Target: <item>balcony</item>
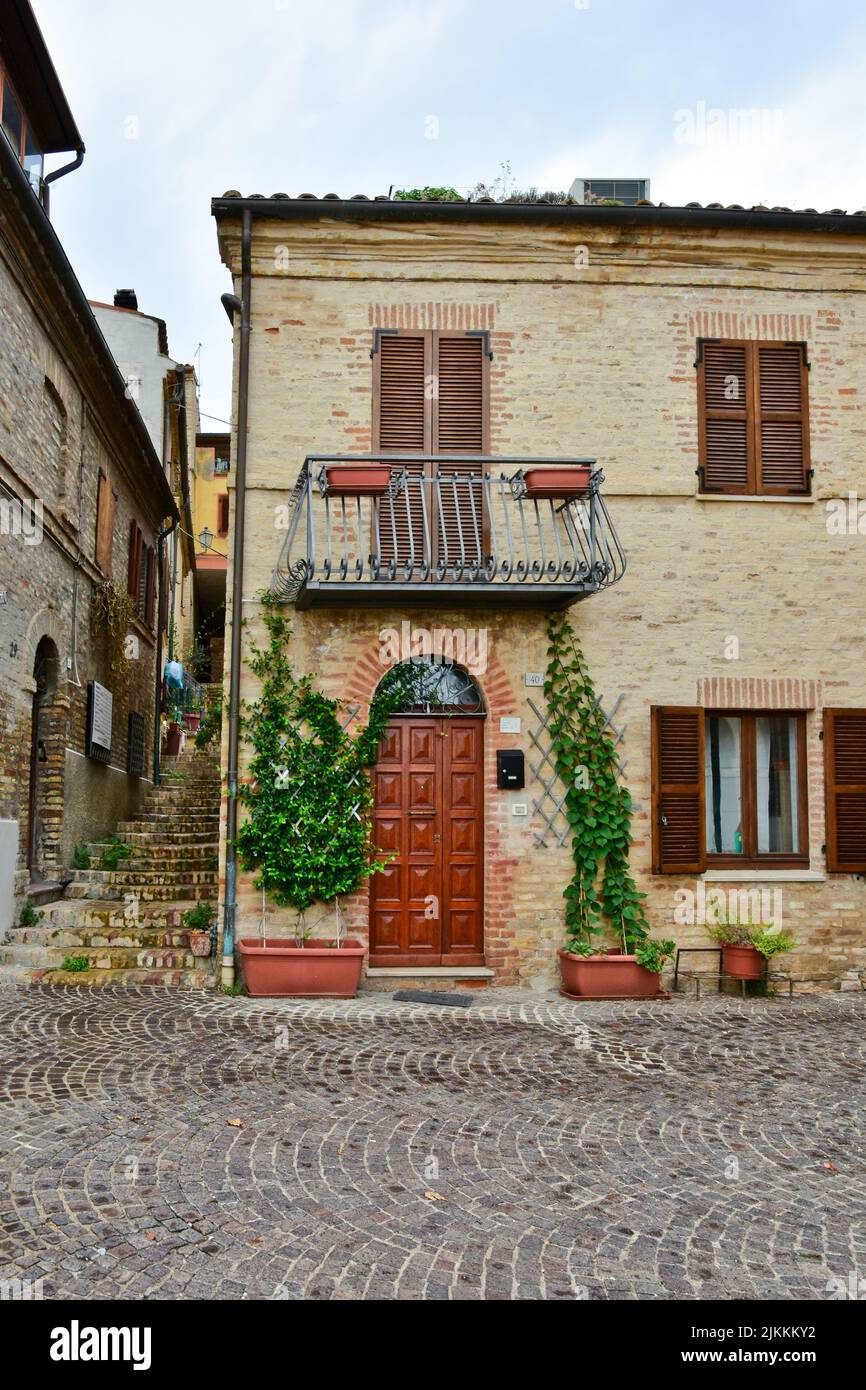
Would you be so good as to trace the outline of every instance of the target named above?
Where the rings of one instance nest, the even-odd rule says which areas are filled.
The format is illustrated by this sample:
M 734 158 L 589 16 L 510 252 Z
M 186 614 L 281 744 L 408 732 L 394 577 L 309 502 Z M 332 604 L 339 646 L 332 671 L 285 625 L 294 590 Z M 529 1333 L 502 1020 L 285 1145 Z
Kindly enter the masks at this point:
M 625 573 L 625 557 L 600 489 L 604 477 L 593 458 L 552 459 L 389 453 L 385 455 L 308 455 L 289 498 L 286 533 L 270 589 L 276 599 L 303 608 L 314 606 L 440 604 L 561 608 L 610 586 Z M 335 495 L 336 465 L 388 466 L 391 476 L 379 495 Z M 528 470 L 552 465 L 586 480 L 578 495 L 567 497 L 533 496 Z

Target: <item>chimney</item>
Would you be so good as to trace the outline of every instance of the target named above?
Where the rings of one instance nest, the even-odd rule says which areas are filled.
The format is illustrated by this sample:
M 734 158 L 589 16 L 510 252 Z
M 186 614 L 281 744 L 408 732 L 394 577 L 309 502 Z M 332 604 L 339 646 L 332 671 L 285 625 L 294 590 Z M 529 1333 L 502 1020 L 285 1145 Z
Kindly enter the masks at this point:
M 114 295 L 114 306 L 126 309 L 138 310 L 138 302 L 136 292 L 132 289 L 118 289 Z

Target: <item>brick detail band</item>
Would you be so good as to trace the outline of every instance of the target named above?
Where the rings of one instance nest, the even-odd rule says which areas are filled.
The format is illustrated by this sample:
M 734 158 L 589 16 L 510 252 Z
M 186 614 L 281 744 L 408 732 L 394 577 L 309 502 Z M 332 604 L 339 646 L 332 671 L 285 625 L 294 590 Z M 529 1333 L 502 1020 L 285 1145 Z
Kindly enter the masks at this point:
M 702 707 L 731 709 L 804 710 L 820 708 L 824 705 L 823 682 L 780 678 L 742 678 L 714 677 L 698 679 L 696 686 L 696 703 Z

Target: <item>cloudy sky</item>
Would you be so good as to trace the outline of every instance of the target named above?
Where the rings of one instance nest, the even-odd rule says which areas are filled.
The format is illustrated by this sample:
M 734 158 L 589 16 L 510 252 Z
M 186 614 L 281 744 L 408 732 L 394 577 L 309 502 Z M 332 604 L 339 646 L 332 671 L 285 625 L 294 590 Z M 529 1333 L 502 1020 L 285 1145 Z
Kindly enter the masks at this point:
M 507 162 L 517 187 L 567 188 L 575 176 L 651 178 L 653 200 L 674 204 L 695 200 L 855 210 L 866 205 L 866 73 L 866 10 L 855 0 L 569 0 L 32 0 L 88 150 L 83 167 L 52 190 L 52 219 L 88 296 L 109 301 L 118 286 L 135 287 L 141 309 L 166 319 L 171 353 L 200 368 L 202 411 L 227 419 L 230 399 L 230 336 L 219 296 L 231 285 L 218 257 L 209 199 L 229 188 L 249 192 L 387 193 L 390 188 L 451 184 L 462 191 L 497 178 Z M 747 110 L 763 113 L 745 123 L 736 113 Z

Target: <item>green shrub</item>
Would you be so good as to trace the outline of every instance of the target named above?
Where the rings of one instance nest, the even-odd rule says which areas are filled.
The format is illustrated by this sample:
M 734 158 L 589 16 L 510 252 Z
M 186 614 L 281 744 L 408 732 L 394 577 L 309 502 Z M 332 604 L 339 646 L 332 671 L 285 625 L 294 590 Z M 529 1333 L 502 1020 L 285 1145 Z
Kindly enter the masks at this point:
M 82 956 L 71 956 L 65 958 L 61 968 L 65 971 L 73 973 L 79 973 L 89 971 L 89 962 L 87 958 Z
M 43 916 L 43 912 L 37 912 L 29 900 L 24 903 L 22 908 L 19 921 L 22 927 L 32 927 L 36 926 Z
M 216 904 L 202 900 L 197 902 L 195 906 L 184 913 L 182 919 L 185 926 L 191 930 L 197 930 L 205 931 L 210 928 L 216 915 Z
M 111 835 L 108 840 L 105 848 L 102 853 L 101 868 L 112 872 L 116 871 L 119 862 L 130 858 L 132 854 L 132 849 L 115 835 Z
M 79 844 L 74 848 L 72 862 L 73 868 L 81 870 L 88 870 L 91 866 L 91 856 L 87 846 L 83 844 Z

